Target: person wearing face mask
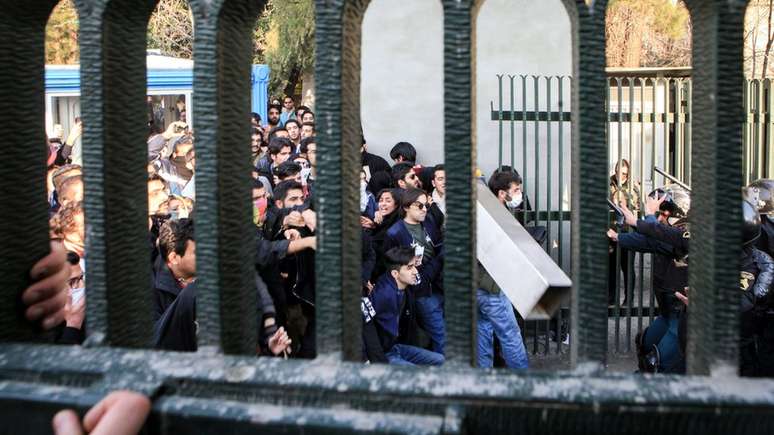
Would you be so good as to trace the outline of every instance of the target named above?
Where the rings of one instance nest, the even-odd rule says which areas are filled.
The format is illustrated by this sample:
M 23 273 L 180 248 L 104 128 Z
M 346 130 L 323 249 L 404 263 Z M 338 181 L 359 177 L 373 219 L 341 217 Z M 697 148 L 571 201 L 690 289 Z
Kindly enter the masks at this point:
M 71 251 L 67 253 L 67 265 L 70 271 L 70 275 L 68 283 L 68 297 L 64 309 L 64 315 L 65 321 L 57 339 L 57 343 L 62 344 L 81 344 L 85 338 L 85 307 L 86 303 L 84 279 L 84 272 L 81 267 L 79 255 Z
M 515 214 L 516 218 L 537 243 L 543 246 L 546 240 L 546 229 L 544 226 L 532 225 L 528 225 L 532 219 L 530 218 L 531 206 L 528 200 L 524 195 L 522 189 L 522 178 L 518 173 L 509 166 L 503 166 L 491 175 L 487 184 L 500 203 L 506 207 L 510 212 Z

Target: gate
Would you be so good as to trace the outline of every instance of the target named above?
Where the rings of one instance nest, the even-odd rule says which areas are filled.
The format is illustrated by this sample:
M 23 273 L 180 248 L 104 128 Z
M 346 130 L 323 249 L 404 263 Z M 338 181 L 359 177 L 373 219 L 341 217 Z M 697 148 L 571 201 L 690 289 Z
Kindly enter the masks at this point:
M 317 64 L 320 106 L 317 292 L 317 360 L 289 361 L 249 356 L 256 346 L 255 328 L 250 326 L 251 241 L 243 236 L 250 223 L 248 147 L 250 31 L 263 3 L 250 0 L 190 0 L 196 23 L 194 98 L 202 116 L 198 120 L 197 228 L 199 352 L 187 354 L 149 350 L 148 262 L 145 255 L 144 79 L 145 29 L 154 2 L 129 0 L 75 0 L 81 16 L 82 81 L 84 88 L 84 166 L 88 230 L 89 336 L 84 347 L 59 347 L 41 343 L 46 338 L 21 319 L 18 298 L 30 266 L 47 251 L 47 238 L 43 183 L 27 182 L 43 175 L 43 31 L 53 1 L 23 2 L 3 0 L 0 21 L 0 131 L 8 141 L 0 171 L 0 274 L 5 279 L 0 289 L 0 431 L 7 433 L 46 433 L 54 410 L 72 406 L 83 411 L 107 391 L 126 387 L 149 394 L 154 403 L 146 428 L 150 433 L 541 433 L 598 433 L 612 428 L 627 433 L 769 433 L 774 424 L 774 381 L 741 379 L 734 374 L 738 356 L 737 289 L 740 223 L 737 197 L 726 194 L 742 185 L 740 122 L 742 31 L 744 1 L 689 1 L 694 25 L 694 121 L 705 128 L 693 131 L 693 154 L 703 162 L 693 168 L 695 224 L 690 285 L 699 297 L 692 301 L 688 343 L 688 377 L 605 374 L 607 351 L 606 265 L 599 262 L 608 246 L 601 234 L 607 223 L 607 183 L 604 51 L 604 2 L 564 1 L 573 24 L 576 84 L 573 95 L 572 250 L 573 277 L 571 370 L 555 374 L 474 369 L 475 200 L 471 181 L 474 165 L 470 125 L 472 28 L 475 6 L 471 0 L 444 0 L 445 144 L 449 211 L 446 267 L 447 363 L 440 368 L 420 369 L 358 364 L 360 331 L 359 296 L 360 235 L 357 206 L 360 25 L 367 0 L 316 0 Z

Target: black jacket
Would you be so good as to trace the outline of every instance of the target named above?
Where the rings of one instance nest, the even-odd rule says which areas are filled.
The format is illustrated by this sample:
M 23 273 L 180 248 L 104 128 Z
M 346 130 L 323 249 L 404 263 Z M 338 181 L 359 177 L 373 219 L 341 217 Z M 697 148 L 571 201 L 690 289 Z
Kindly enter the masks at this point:
M 180 291 L 178 297 L 169 305 L 167 309 L 155 324 L 153 340 L 153 348 L 176 351 L 197 351 L 197 333 L 198 325 L 196 321 L 196 293 L 197 283 L 193 282 Z
M 155 322 L 159 320 L 171 304 L 175 301 L 182 289 L 178 286 L 177 281 L 161 257 L 158 257 L 155 264 L 153 278 L 153 321 Z

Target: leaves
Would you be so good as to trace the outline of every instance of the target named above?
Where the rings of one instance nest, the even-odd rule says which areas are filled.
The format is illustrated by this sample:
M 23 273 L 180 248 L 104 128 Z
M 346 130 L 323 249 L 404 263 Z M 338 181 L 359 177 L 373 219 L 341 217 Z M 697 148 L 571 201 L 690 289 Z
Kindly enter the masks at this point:
M 45 58 L 47 64 L 75 64 L 79 62 L 79 55 L 78 34 L 79 24 L 77 12 L 72 0 L 62 0 L 53 10 L 46 27 L 45 42 Z
M 606 17 L 607 61 L 608 67 L 655 67 L 686 66 L 690 65 L 690 15 L 682 1 L 676 2 L 665 0 L 611 0 L 608 5 Z

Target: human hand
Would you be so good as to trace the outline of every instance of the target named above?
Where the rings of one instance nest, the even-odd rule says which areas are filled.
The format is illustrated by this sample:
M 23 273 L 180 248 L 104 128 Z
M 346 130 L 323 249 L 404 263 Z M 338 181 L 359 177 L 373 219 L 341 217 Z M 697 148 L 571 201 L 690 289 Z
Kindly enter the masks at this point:
M 380 211 L 376 211 L 375 213 L 374 220 L 373 222 L 378 225 L 380 225 L 383 221 L 383 217 L 384 219 L 383 213 Z
M 310 236 L 312 237 L 306 237 L 302 240 L 305 240 L 308 248 L 316 251 L 316 237 L 314 236 Z
M 49 329 L 61 323 L 64 319 L 64 307 L 69 296 L 66 290 L 69 279 L 69 270 L 67 266 L 65 250 L 61 242 L 54 241 L 50 243 L 51 250 L 49 254 L 37 262 L 30 271 L 31 285 L 23 291 L 21 296 L 23 304 L 28 307 L 24 316 L 30 321 L 37 321 L 42 319 L 41 326 L 45 329 Z
M 116 391 L 109 394 L 88 411 L 81 422 L 75 412 L 71 410 L 64 410 L 57 413 L 52 420 L 52 426 L 56 435 L 81 435 L 87 432 L 92 435 L 130 435 L 137 434 L 142 427 L 151 409 L 150 400 L 145 396 L 138 393 L 127 391 Z
M 76 140 L 82 135 L 82 121 L 77 121 L 79 122 L 74 123 L 71 129 L 65 142 L 65 144 L 69 145 L 73 145 Z
M 284 232 L 284 235 L 286 239 L 291 241 L 300 239 L 301 237 L 300 233 L 298 230 L 294 229 L 289 229 Z
M 611 229 L 608 229 L 607 233 L 607 237 L 611 239 L 612 241 L 617 242 L 618 240 L 618 233 L 615 231 Z
M 624 220 L 627 225 L 632 226 L 636 226 L 637 222 L 637 218 L 632 211 L 629 210 L 626 206 L 625 201 L 620 202 L 620 208 L 623 214 Z
M 284 352 L 289 354 L 291 350 L 290 346 L 292 342 L 287 333 L 284 329 L 284 327 L 280 327 L 268 341 L 268 345 L 269 349 L 274 355 L 278 355 Z
M 361 227 L 369 229 L 374 229 L 375 225 L 373 221 L 367 217 L 361 215 L 360 219 L 360 223 Z
M 176 136 L 182 136 L 187 125 L 184 121 L 175 121 L 170 124 L 162 135 L 166 139 L 168 140 Z M 179 127 L 182 131 L 176 132 Z
M 688 294 L 689 288 L 685 286 L 684 292 L 685 290 L 685 294 L 684 294 L 680 292 L 676 292 L 674 293 L 677 298 L 687 307 L 689 304 L 689 299 Z
M 302 214 L 305 225 L 313 232 L 315 232 L 316 226 L 316 214 L 313 210 L 309 209 L 306 209 Z
M 303 227 L 305 226 L 305 222 L 303 217 L 301 213 L 297 211 L 292 211 L 283 219 L 284 226 Z
M 85 316 L 86 296 L 81 297 L 74 305 L 72 302 L 72 289 L 66 293 L 68 293 L 67 301 L 64 307 L 64 318 L 67 326 L 72 328 L 81 329 Z
M 645 215 L 653 215 L 659 210 L 661 205 L 665 200 L 667 196 L 665 192 L 660 199 L 658 192 L 652 197 L 648 196 L 645 203 L 644 209 Z
M 365 284 L 368 291 L 369 297 L 372 292 L 374 288 L 374 286 L 369 279 Z

